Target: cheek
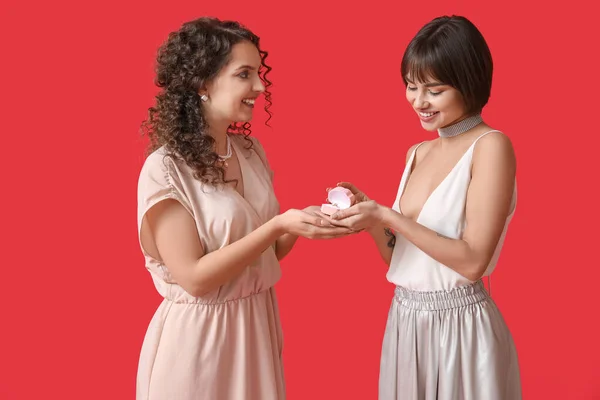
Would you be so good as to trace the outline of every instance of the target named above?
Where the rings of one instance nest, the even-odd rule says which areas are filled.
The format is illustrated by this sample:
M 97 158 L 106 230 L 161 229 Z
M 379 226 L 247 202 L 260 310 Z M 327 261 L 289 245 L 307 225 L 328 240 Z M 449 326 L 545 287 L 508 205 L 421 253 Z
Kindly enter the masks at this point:
M 447 113 L 458 117 L 463 114 L 464 110 L 462 99 L 459 95 L 454 94 L 446 97 L 443 101 L 440 101 L 440 106 L 444 108 Z
M 447 106 L 448 112 L 452 114 L 455 118 L 457 118 L 461 117 L 464 113 L 465 112 L 464 107 L 463 107 L 461 102 L 455 101 L 453 102 Z
M 240 96 L 236 93 L 232 91 L 225 91 L 220 94 L 218 103 L 220 108 L 229 112 L 234 111 L 239 104 L 241 100 L 240 101 Z
M 229 89 L 228 94 L 230 104 L 235 105 L 239 104 L 243 99 L 248 97 L 249 90 L 247 88 L 248 85 L 242 84 L 238 84 L 236 85 L 232 85 Z
M 444 97 L 443 95 L 440 96 L 436 98 L 435 96 L 431 101 L 431 103 L 435 108 L 435 109 L 441 112 L 448 114 L 452 114 L 455 112 L 455 108 L 452 100 Z

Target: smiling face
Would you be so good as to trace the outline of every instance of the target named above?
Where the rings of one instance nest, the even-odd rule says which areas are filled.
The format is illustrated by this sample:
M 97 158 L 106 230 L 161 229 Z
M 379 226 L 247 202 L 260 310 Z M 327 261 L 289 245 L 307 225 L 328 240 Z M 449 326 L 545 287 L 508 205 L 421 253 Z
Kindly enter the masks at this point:
M 414 82 L 410 77 L 406 77 L 406 96 L 407 100 L 419 117 L 423 128 L 428 131 L 433 131 L 453 124 L 467 117 L 467 112 L 463 98 L 460 92 L 451 86 L 429 77 L 422 82 Z
M 401 72 L 406 88 L 406 96 L 409 103 L 418 115 L 424 129 L 431 131 L 449 126 L 465 118 L 482 112 L 489 99 L 491 91 L 493 68 L 491 54 L 485 40 L 473 23 L 461 16 L 443 17 L 434 19 L 420 29 L 407 47 L 402 59 Z
M 235 122 L 249 122 L 252 118 L 253 114 L 254 100 L 265 91 L 265 87 L 259 75 L 259 70 L 261 66 L 261 59 L 258 48 L 247 40 L 233 45 L 229 61 L 221 70 L 216 77 L 207 84 L 198 94 L 208 96 L 208 101 L 202 102 L 203 112 L 210 125 L 215 126 L 228 125 Z

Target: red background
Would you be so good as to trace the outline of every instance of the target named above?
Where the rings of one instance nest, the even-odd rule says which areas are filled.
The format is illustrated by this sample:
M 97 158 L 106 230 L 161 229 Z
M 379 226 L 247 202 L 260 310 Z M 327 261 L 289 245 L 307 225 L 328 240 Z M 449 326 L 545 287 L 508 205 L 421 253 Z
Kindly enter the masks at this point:
M 139 126 L 153 100 L 153 66 L 156 47 L 184 21 L 203 15 L 239 19 L 260 35 L 273 69 L 273 130 L 263 126 L 264 114 L 257 108 L 253 133 L 262 140 L 276 173 L 276 190 L 283 209 L 322 203 L 326 187 L 347 179 L 387 206 L 393 202 L 409 145 L 434 137 L 424 132 L 404 98 L 399 66 L 404 48 L 420 27 L 435 16 L 454 13 L 467 16 L 479 26 L 493 52 L 495 71 L 492 98 L 483 115 L 488 123 L 512 137 L 518 158 L 519 203 L 493 282 L 493 294 L 513 334 L 519 351 L 525 399 L 600 399 L 598 327 L 598 195 L 593 191 L 598 158 L 598 100 L 597 24 L 590 6 L 577 1 L 555 3 L 458 1 L 398 2 L 376 0 L 362 3 L 313 1 L 291 2 L 193 1 L 139 2 L 20 2 L 4 0 L 0 8 L 2 144 L 2 276 L 0 334 L 0 399 L 133 399 L 139 350 L 148 324 L 160 300 L 143 265 L 136 234 L 136 183 L 145 145 L 138 135 Z M 362 235 L 330 242 L 301 241 L 283 264 L 284 275 L 278 286 L 285 340 L 284 356 L 289 399 L 376 399 L 381 340 L 393 289 L 384 277 L 386 270 L 368 236 Z

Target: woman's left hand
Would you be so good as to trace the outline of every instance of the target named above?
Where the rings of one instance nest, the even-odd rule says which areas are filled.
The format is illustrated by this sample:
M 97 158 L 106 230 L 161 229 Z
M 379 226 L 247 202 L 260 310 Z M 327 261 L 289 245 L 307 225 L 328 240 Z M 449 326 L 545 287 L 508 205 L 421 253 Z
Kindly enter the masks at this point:
M 374 201 L 372 200 L 362 202 L 358 203 L 351 207 L 343 210 L 338 211 L 331 216 L 330 221 L 332 224 L 349 228 L 355 231 L 361 231 L 365 229 L 370 229 L 380 225 L 383 223 L 383 207 Z

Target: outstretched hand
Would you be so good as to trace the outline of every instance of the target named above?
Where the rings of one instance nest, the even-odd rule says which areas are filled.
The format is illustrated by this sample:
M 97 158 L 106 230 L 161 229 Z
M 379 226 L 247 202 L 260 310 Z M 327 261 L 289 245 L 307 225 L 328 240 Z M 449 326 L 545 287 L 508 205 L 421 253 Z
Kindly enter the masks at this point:
M 330 216 L 325 216 L 325 219 L 334 226 L 350 228 L 353 232 L 358 233 L 379 223 L 380 217 L 376 206 L 379 206 L 352 183 L 341 181 L 335 186 L 345 188 L 351 191 L 354 197 L 353 205 L 347 209 L 338 211 Z M 328 193 L 332 188 L 326 188 Z
M 326 226 L 334 226 L 328 221 L 327 220 L 328 216 L 325 214 L 321 212 L 321 208 L 318 206 L 309 206 L 302 210 L 303 211 L 309 214 L 317 217 L 321 219 L 322 219 L 321 225 Z
M 332 239 L 342 237 L 353 233 L 352 230 L 346 227 L 333 225 L 330 221 L 327 221 L 327 216 L 319 211 L 319 207 L 313 206 L 303 210 L 291 209 L 280 215 L 284 231 L 293 235 L 300 236 L 310 239 Z
M 383 207 L 374 201 L 372 200 L 366 200 L 358 203 L 349 208 L 343 210 L 339 210 L 327 219 L 332 225 L 349 228 L 353 231 L 360 231 L 373 228 L 383 224 Z
M 354 197 L 354 201 L 353 204 L 364 202 L 370 200 L 366 195 L 350 182 L 339 182 L 336 186 L 345 188 L 349 190 L 353 193 Z M 328 192 L 333 188 L 327 188 L 326 191 Z

